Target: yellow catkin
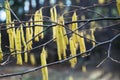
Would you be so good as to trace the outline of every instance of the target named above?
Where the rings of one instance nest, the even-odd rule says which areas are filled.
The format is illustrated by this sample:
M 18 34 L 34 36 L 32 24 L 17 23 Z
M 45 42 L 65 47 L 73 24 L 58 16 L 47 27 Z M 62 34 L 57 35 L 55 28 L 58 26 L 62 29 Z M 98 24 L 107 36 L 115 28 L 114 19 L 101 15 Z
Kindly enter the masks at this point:
M 116 4 L 119 16 L 120 16 L 120 0 L 116 0 Z
M 6 24 L 7 28 L 11 27 L 10 22 L 11 24 L 11 14 L 10 9 L 10 5 L 8 1 L 8 0 L 5 1 L 5 5 L 6 17 Z M 10 30 L 8 28 L 7 32 L 9 33 Z
M 30 54 L 30 61 L 33 66 L 34 64 L 35 66 L 36 62 L 34 54 Z
M 83 36 L 84 38 L 84 34 L 82 30 L 80 33 L 79 31 L 79 35 L 81 36 L 78 37 L 79 41 L 80 51 L 81 53 L 86 52 L 86 48 L 84 39 Z M 83 16 L 82 14 L 81 19 L 84 20 L 85 18 L 84 14 Z M 86 54 L 83 54 L 82 57 L 86 56 Z M 82 23 L 81 25 L 83 25 Z M 81 37 L 82 35 L 83 37 Z
M 57 12 L 56 7 L 54 7 L 50 9 L 51 19 L 51 21 L 56 22 L 57 22 Z M 53 33 L 53 38 L 56 38 L 56 30 L 57 26 L 53 26 L 55 27 L 52 27 Z M 53 22 L 53 24 L 54 24 L 54 23 Z
M 61 45 L 63 46 L 62 49 L 62 55 L 65 60 L 66 56 L 66 52 L 67 46 L 65 39 L 65 37 L 63 33 L 63 28 L 62 30 L 63 27 L 62 26 L 58 28 L 60 28 L 59 31 L 60 29 L 60 34 L 59 35 L 61 39 Z M 61 46 L 60 45 L 60 47 L 61 47 Z
M 31 17 L 30 22 L 30 40 L 32 39 L 33 35 L 33 26 L 32 28 L 33 24 L 33 21 Z M 32 46 L 32 41 L 30 41 L 30 43 Z
M 65 36 L 64 36 L 66 33 L 65 28 L 62 26 L 60 26 L 65 24 L 64 23 L 63 18 L 60 18 L 58 22 L 60 24 L 62 25 L 59 25 L 58 25 L 56 29 L 56 39 L 57 47 L 58 55 L 58 59 L 61 60 L 63 56 L 64 60 L 66 57 L 66 52 L 68 41 L 67 35 Z M 62 46 L 62 47 L 61 48 L 61 46 Z
M 17 64 L 22 65 L 22 57 L 20 52 L 22 51 L 21 48 L 21 37 L 20 30 L 21 29 L 17 28 L 15 36 L 15 45 L 17 52 L 16 50 L 17 54 Z
M 35 29 L 34 29 L 35 31 L 34 31 L 34 35 L 36 36 L 36 35 L 38 35 L 37 37 L 35 37 L 35 41 L 39 41 L 39 37 L 42 39 L 44 38 L 44 34 L 43 33 L 39 34 L 41 32 L 43 31 L 43 26 L 38 26 L 38 25 L 43 25 L 43 22 L 42 21 L 43 21 L 42 7 L 40 10 L 38 10 L 35 12 L 35 15 L 34 15 L 34 25 L 37 25 L 37 26 L 35 26 Z M 39 34 L 39 35 L 38 34 Z
M 11 34 L 12 32 L 12 38 L 11 36 L 12 39 L 10 40 L 13 40 L 13 44 L 11 43 L 13 46 L 10 50 L 12 51 L 10 52 L 14 51 L 15 47 L 15 28 L 12 29 L 11 32 L 12 30 Z M 14 23 L 13 25 L 12 23 L 12 27 L 14 27 Z M 13 55 L 14 57 L 16 56 L 14 55 Z M 10 34 L 9 37 L 10 39 Z M 14 54 L 14 53 L 13 52 L 13 54 Z
M 64 38 L 64 35 L 62 30 L 62 26 L 60 26 L 58 27 L 59 29 L 58 29 L 58 34 L 57 35 L 59 36 L 57 37 L 58 40 L 58 37 L 59 37 L 60 43 L 61 45 L 59 47 L 61 47 L 61 51 L 63 52 L 61 53 L 63 56 L 64 59 L 66 58 L 66 43 L 65 43 L 65 38 Z M 62 47 L 61 46 L 62 46 Z
M 27 47 L 24 35 L 23 26 L 21 24 L 20 27 L 21 37 L 21 41 L 24 47 L 24 51 L 28 51 L 27 50 Z M 24 61 L 27 62 L 28 62 L 28 56 L 27 52 L 25 52 L 24 55 Z
M 13 27 L 14 27 L 14 22 L 11 21 L 11 14 L 10 9 L 10 5 L 8 1 L 5 1 L 5 5 L 6 13 L 6 27 L 8 28 L 12 26 Z M 9 40 L 10 52 L 13 52 L 14 50 L 14 37 L 15 35 L 14 28 L 11 28 L 12 29 L 7 29 L 8 37 L 9 35 Z M 13 23 L 12 25 L 10 24 Z
M 42 32 L 40 35 L 39 35 L 42 40 L 44 37 L 44 36 L 43 32 L 41 31 L 43 31 L 43 26 L 39 27 L 39 29 L 40 31 L 38 32 Z M 42 8 L 40 10 L 40 20 L 43 21 L 43 17 Z M 43 25 L 43 22 L 40 22 L 40 25 Z
M 33 35 L 33 26 L 32 28 L 33 24 L 33 21 L 31 17 L 30 22 L 30 26 L 28 27 L 29 29 L 29 40 L 28 41 L 32 39 Z M 30 41 L 29 44 L 32 45 L 32 41 Z
M 56 39 L 57 46 L 58 58 L 60 61 L 62 58 L 61 54 L 62 56 L 62 49 L 61 45 L 62 47 L 61 38 L 61 33 L 59 29 L 59 28 L 55 31 L 58 33 Z
M 68 78 L 68 80 L 74 80 L 72 76 L 70 75 Z
M 43 46 L 42 52 L 40 56 L 41 60 L 41 66 L 45 66 L 47 63 L 46 59 L 47 57 L 47 53 L 44 47 Z M 43 80 L 48 80 L 48 69 L 49 68 L 45 67 L 41 69 L 42 73 Z
M 86 66 L 84 65 L 82 65 L 82 72 L 86 72 L 87 70 Z
M 77 29 L 78 25 L 77 23 L 73 23 L 71 28 L 72 30 L 76 30 L 76 32 L 79 32 L 75 29 Z M 72 17 L 72 21 L 77 21 L 77 16 L 76 12 L 74 12 Z
M 65 36 L 66 33 L 66 31 L 63 25 L 62 28 L 62 32 L 64 36 L 65 34 L 64 39 L 66 46 L 68 43 L 68 38 L 66 34 Z M 64 17 L 62 15 L 60 18 L 60 24 L 64 25 Z
M 53 38 L 56 38 L 56 40 L 55 40 L 57 44 L 57 47 L 58 59 L 61 60 L 63 56 L 64 60 L 66 57 L 66 50 L 68 42 L 68 40 L 67 36 L 64 36 L 64 34 L 66 34 L 65 28 L 62 26 L 58 25 L 54 27 L 52 27 L 53 31 Z M 58 21 L 57 18 L 57 11 L 55 5 L 54 7 L 50 9 L 51 17 L 51 21 L 55 22 L 59 22 L 57 23 L 64 25 L 64 19 L 62 15 Z M 53 24 L 54 24 L 54 23 L 53 22 Z M 64 47 L 61 47 L 62 46 Z
M 70 51 L 71 51 L 71 56 L 75 56 L 76 55 L 76 51 L 78 47 L 78 41 L 80 41 L 78 39 L 79 36 L 77 35 L 78 34 L 78 30 L 77 29 L 78 29 L 78 23 L 72 23 L 71 28 L 72 31 L 74 31 L 73 34 L 71 35 L 71 38 L 69 39 L 69 43 L 70 43 Z M 74 68 L 77 62 L 77 58 L 76 57 L 70 60 L 70 63 L 71 63 L 71 67 Z M 72 17 L 72 21 L 77 21 L 77 15 L 76 12 L 74 12 Z M 74 30 L 75 30 L 75 31 Z
M 53 8 L 50 9 L 51 21 L 55 21 L 54 20 Z
M 80 37 L 79 36 L 79 40 L 80 52 L 82 53 L 86 51 L 86 48 L 84 38 Z M 84 36 L 83 33 L 83 32 L 78 33 L 82 36 Z M 81 56 L 83 57 L 87 55 L 85 55 L 85 54 Z
M 15 28 L 11 28 L 11 30 L 10 28 L 8 33 L 9 37 L 9 42 L 10 48 L 10 52 L 13 52 L 15 48 Z M 14 20 L 12 23 L 12 27 L 14 27 Z
M 73 38 L 72 38 L 74 41 L 77 49 L 78 45 L 78 37 L 77 33 L 78 35 L 78 30 L 76 30 L 78 27 L 78 23 L 73 23 L 71 27 L 71 30 L 75 32 L 75 33 L 72 34 L 72 35 Z M 76 12 L 74 12 L 72 17 L 72 21 L 77 21 L 77 16 Z M 74 31 L 75 30 L 77 31 Z
M 27 28 L 26 26 L 26 42 L 27 42 L 32 38 L 31 28 L 29 27 L 28 26 L 29 26 L 27 22 L 26 24 Z M 30 43 L 27 43 L 27 48 L 29 50 L 33 49 L 32 48 L 32 41 L 28 42 Z
M 93 45 L 94 46 L 95 46 L 95 42 L 94 43 L 93 41 L 95 41 L 95 38 L 94 34 L 96 23 L 95 22 L 91 22 L 90 25 L 91 29 L 92 27 L 91 32 L 91 40 L 93 40 L 92 43 Z
M 104 4 L 105 2 L 105 0 L 98 0 L 99 5 L 100 4 Z
M 75 56 L 76 54 L 76 46 L 74 40 L 72 38 L 72 37 L 69 39 L 70 47 L 71 56 Z M 77 62 L 77 58 L 76 57 L 74 58 L 70 60 L 69 60 L 72 68 L 74 68 Z
M 0 61 L 4 60 L 3 59 L 3 54 L 1 46 L 1 30 L 0 33 Z
M 68 43 L 68 39 L 67 35 L 64 34 L 66 34 L 66 30 L 65 30 L 64 26 L 61 26 L 61 34 L 63 38 L 62 42 L 63 41 L 62 43 L 64 47 L 63 48 L 63 54 L 65 60 L 66 57 L 66 51 Z M 62 15 L 60 18 L 60 24 L 64 25 L 64 19 Z
M 94 35 L 95 29 L 91 29 L 91 39 L 93 40 L 92 43 L 93 45 L 94 46 L 95 46 L 95 42 L 94 43 L 93 41 L 95 41 L 95 37 Z
M 32 42 L 33 44 L 32 40 L 31 39 L 32 39 L 33 35 L 33 27 L 32 29 L 33 24 L 33 20 L 31 18 L 30 20 L 30 24 L 29 26 L 27 22 L 26 24 L 26 28 L 27 26 L 26 31 L 26 42 L 23 44 L 25 44 L 24 47 L 24 51 L 29 50 L 33 49 L 32 48 Z M 28 62 L 28 53 L 26 51 L 24 54 L 24 61 L 27 62 Z M 34 66 L 33 60 L 32 63 Z M 30 40 L 31 40 L 29 43 L 28 41 Z M 28 43 L 26 44 L 27 41 Z
M 38 24 L 40 23 L 35 21 L 39 21 L 40 16 L 39 18 L 40 15 L 38 9 L 35 13 L 34 18 L 34 22 L 35 20 L 34 24 L 36 25 L 40 25 Z M 38 34 L 38 29 L 39 31 L 38 27 L 40 26 L 35 26 L 34 30 L 36 30 L 34 32 L 34 36 L 35 36 Z M 39 37 L 38 36 L 36 37 L 35 38 L 35 41 L 39 41 Z

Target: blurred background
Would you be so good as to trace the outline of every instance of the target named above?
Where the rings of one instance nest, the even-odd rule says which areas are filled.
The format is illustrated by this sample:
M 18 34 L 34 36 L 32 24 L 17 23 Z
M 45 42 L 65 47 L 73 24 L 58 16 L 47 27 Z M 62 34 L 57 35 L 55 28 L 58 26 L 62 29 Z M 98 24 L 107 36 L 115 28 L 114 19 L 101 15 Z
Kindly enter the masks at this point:
M 31 14 L 36 13 L 34 12 L 42 7 L 47 6 L 52 6 L 56 4 L 59 4 L 68 6 L 72 5 L 85 7 L 90 6 L 97 4 L 102 4 L 114 1 L 116 0 L 9 0 L 10 4 L 11 7 L 20 19 L 24 20 L 26 19 L 25 17 L 26 15 L 24 14 Z M 110 6 L 101 10 L 101 6 L 99 9 L 97 6 L 95 10 L 98 12 L 101 12 L 101 14 L 104 10 L 104 13 L 105 11 L 104 16 L 116 16 L 117 14 L 115 6 L 112 5 L 114 4 L 110 5 L 108 5 Z M 0 21 L 5 21 L 5 17 L 6 19 L 5 15 L 4 8 L 3 9 L 4 5 L 4 1 L 6 0 L 0 0 Z M 46 10 L 46 14 L 48 14 L 47 12 Z M 70 8 L 69 6 L 68 8 Z
M 57 65 L 50 66 L 49 69 L 49 80 L 120 80 L 120 64 L 114 62 L 108 59 L 98 68 L 95 67 L 107 56 L 107 50 L 108 45 L 104 45 L 94 50 L 93 52 L 94 53 L 89 56 L 85 58 L 78 57 L 78 63 L 75 68 L 76 69 L 71 69 L 70 66 L 71 65 L 67 62 Z M 79 8 L 84 8 L 92 6 L 98 4 L 103 5 L 105 5 L 104 6 L 92 7 L 87 10 L 81 10 L 76 13 L 80 16 L 77 18 L 81 19 L 81 16 L 84 15 L 86 19 L 102 18 L 107 17 L 118 17 L 118 13 L 117 11 L 116 4 L 115 0 L 9 0 L 11 8 L 15 13 L 20 20 L 23 21 L 28 21 L 33 14 L 34 14 L 36 10 L 40 9 L 42 7 L 51 6 L 51 7 L 57 4 L 62 5 L 60 6 L 66 5 L 66 7 L 58 8 L 58 14 L 60 15 L 68 12 L 77 9 L 77 7 L 73 7 L 70 5 L 78 6 L 82 6 Z M 96 41 L 101 42 L 108 40 L 115 36 L 116 34 L 120 33 L 120 26 L 119 21 L 115 21 L 113 20 L 107 21 L 98 21 L 97 27 L 108 27 L 110 28 L 105 28 L 101 30 L 102 29 L 97 29 L 94 34 L 95 34 Z M 0 74 L 14 72 L 22 71 L 33 68 L 39 65 L 39 59 L 38 55 L 41 49 L 37 49 L 31 52 L 36 53 L 36 60 L 37 64 L 34 66 L 33 67 L 30 63 L 23 65 L 25 66 L 16 66 L 14 62 L 11 63 L 4 66 L 0 66 Z M 21 80 L 38 80 L 42 79 L 41 75 L 41 71 L 37 71 L 32 73 L 23 75 L 24 76 L 19 76 L 1 79 L 0 80 L 17 80 L 21 78 L 23 79 Z M 120 61 L 120 37 L 113 42 L 111 53 L 111 56 Z M 48 62 L 58 61 L 57 60 L 57 54 L 55 54 L 56 50 L 56 46 L 54 46 L 54 43 L 52 43 L 48 45 L 47 46 L 49 54 Z M 6 17 L 6 15 L 4 5 L 4 0 L 0 0 L 0 24 L 5 23 Z M 51 39 L 52 36 L 51 31 L 46 32 L 46 38 L 40 42 L 38 43 L 34 42 L 33 47 L 34 47 L 43 43 Z M 8 45 L 8 39 L 6 38 L 7 34 L 4 34 L 7 32 L 2 31 L 2 35 L 3 33 L 4 35 L 2 38 L 3 43 L 2 46 L 4 50 L 2 51 L 6 51 L 9 50 L 4 47 L 4 46 Z M 46 16 L 50 17 L 49 8 L 44 8 L 43 13 L 44 16 Z M 71 19 L 71 15 L 73 14 L 65 14 L 64 17 L 66 18 L 65 22 L 70 21 Z M 86 66 L 87 71 L 82 71 L 82 67 L 83 65 Z M 90 41 L 86 42 L 86 47 L 87 45 L 88 49 L 91 47 L 89 42 Z M 115 26 L 109 27 L 110 25 L 114 25 L 112 24 L 116 24 Z M 15 18 L 12 14 L 12 18 L 15 19 Z M 86 26 L 90 26 L 89 24 Z M 106 5 L 103 4 L 108 4 Z M 88 33 L 89 35 L 89 30 Z M 14 70 L 13 68 L 14 65 Z

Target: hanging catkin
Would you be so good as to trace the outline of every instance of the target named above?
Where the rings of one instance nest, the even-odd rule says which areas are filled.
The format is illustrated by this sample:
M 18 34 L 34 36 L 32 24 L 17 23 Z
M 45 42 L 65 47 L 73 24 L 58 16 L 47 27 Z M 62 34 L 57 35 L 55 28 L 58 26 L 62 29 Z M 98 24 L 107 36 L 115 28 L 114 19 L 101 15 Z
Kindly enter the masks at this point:
M 33 24 L 31 22 L 30 25 L 27 23 L 26 24 L 26 42 L 28 42 L 27 45 L 27 49 L 28 51 L 32 49 L 32 40 L 31 41 L 32 37 L 33 33 L 32 27 L 29 26 Z M 27 41 L 31 40 L 30 42 Z
M 71 74 L 68 78 L 68 80 L 74 80 L 73 76 Z
M 77 49 L 78 45 L 78 34 L 77 36 L 78 32 L 78 29 L 77 31 L 78 27 L 78 23 L 73 23 L 71 27 L 71 30 L 75 32 L 73 32 L 72 37 L 74 38 L 72 38 L 74 41 Z M 74 12 L 72 17 L 72 21 L 77 21 L 77 16 L 76 12 Z M 76 31 L 74 31 L 74 30 L 75 30 Z
M 78 23 L 72 23 L 71 30 L 74 31 L 69 40 L 69 43 L 70 43 L 70 52 L 72 53 L 70 54 L 71 56 L 75 56 L 76 55 L 76 51 L 78 47 L 78 41 L 80 41 L 78 40 L 78 35 L 77 34 L 78 34 L 78 30 L 77 30 L 78 29 Z M 74 68 L 77 62 L 77 58 L 76 57 L 68 61 L 70 61 L 71 67 Z M 77 15 L 76 12 L 74 12 L 72 17 L 72 21 L 77 21 Z M 75 31 L 74 30 L 75 30 Z
M 26 51 L 27 51 L 27 47 L 24 34 L 23 27 L 21 23 L 20 27 L 21 37 L 21 41 L 24 47 L 24 52 L 25 50 L 24 57 L 24 61 L 27 62 L 28 62 L 28 55 Z
M 86 66 L 84 65 L 82 65 L 82 72 L 86 72 L 87 70 Z
M 84 43 L 84 38 L 80 37 L 79 38 L 80 51 L 82 53 L 86 51 L 85 42 Z M 83 32 L 78 33 L 81 35 L 79 36 L 84 36 L 83 33 Z
M 86 51 L 85 41 L 84 38 L 84 34 L 82 30 L 80 33 L 79 31 L 79 35 L 81 36 L 78 37 L 79 41 L 80 51 L 82 53 Z M 85 18 L 84 14 L 83 16 L 82 14 L 81 19 L 84 20 Z M 83 54 L 82 57 L 86 56 L 86 54 Z M 83 25 L 82 23 L 81 25 Z
M 12 23 L 11 18 L 10 5 L 8 1 L 8 0 L 5 1 L 6 17 L 6 26 L 7 28 L 14 27 L 14 20 Z M 13 28 L 10 29 L 7 29 L 8 37 L 9 35 L 9 40 L 10 52 L 13 52 L 15 47 L 14 46 L 15 41 L 14 43 L 15 31 L 15 29 Z M 11 26 L 11 24 L 12 24 L 12 25 Z
M 32 28 L 33 25 L 33 21 L 31 17 L 30 21 L 30 25 L 29 29 L 30 33 L 29 38 L 30 36 L 29 40 L 31 40 L 29 43 L 31 44 L 29 45 L 32 45 L 32 41 L 31 38 L 32 40 L 33 34 L 33 26 Z
M 30 55 L 30 61 L 32 65 L 35 65 L 36 63 L 35 56 L 32 52 Z
M 40 10 L 38 10 L 35 12 L 35 15 L 34 15 L 34 25 L 36 25 L 34 29 L 34 36 L 36 36 L 37 35 L 37 37 L 35 37 L 35 41 L 39 41 L 39 36 L 42 39 L 44 38 L 44 35 L 42 31 L 43 31 L 43 26 L 40 26 L 40 25 L 43 25 L 43 14 L 42 14 L 42 8 Z M 39 34 L 40 32 L 41 34 Z M 42 33 L 41 33 L 42 32 Z
M 105 0 L 98 0 L 99 5 L 100 4 L 104 4 L 105 2 Z
M 94 43 L 93 41 L 95 41 L 95 37 L 94 35 L 95 29 L 91 29 L 91 39 L 93 40 L 92 43 L 93 45 L 94 46 L 95 46 L 95 42 Z
M 21 38 L 20 29 L 18 28 L 16 29 L 15 40 L 15 44 L 17 57 L 17 64 L 22 65 L 22 60 L 21 51 L 22 51 L 21 48 L 22 50 L 21 45 Z
M 56 22 L 57 22 L 57 11 L 55 5 L 54 7 L 50 9 L 51 19 L 51 21 Z M 56 38 L 56 33 L 57 35 L 56 30 L 57 26 L 53 26 L 52 28 L 53 32 L 53 38 Z M 53 22 L 53 24 L 54 24 L 54 23 Z
M 14 29 L 15 24 L 14 26 L 14 21 L 12 21 L 12 27 L 14 28 L 9 29 L 8 36 L 9 34 L 9 42 L 10 48 L 10 52 L 13 52 L 15 48 L 15 27 Z
M 0 61 L 4 60 L 3 59 L 3 54 L 1 46 L 1 30 L 0 33 Z
M 66 31 L 64 26 L 61 26 L 62 29 L 62 32 L 64 37 L 65 45 L 68 45 L 68 36 L 64 34 L 66 34 Z M 62 16 L 60 17 L 60 21 L 59 21 L 61 25 L 64 25 L 64 17 Z M 65 36 L 64 35 L 65 35 Z
M 96 22 L 94 22 L 94 21 L 90 23 L 90 27 L 93 28 L 89 30 L 91 30 L 91 40 L 93 40 L 92 43 L 93 45 L 94 46 L 95 46 L 95 42 L 94 43 L 93 41 L 95 41 L 95 38 L 94 34 L 95 30 Z
M 8 0 L 5 1 L 5 5 L 6 17 L 6 26 L 7 28 L 11 27 L 11 14 L 10 9 L 10 5 L 8 1 Z M 10 30 L 11 29 L 7 29 L 8 35 Z
M 60 26 L 65 24 L 64 23 L 64 19 L 62 15 L 59 19 L 58 21 L 57 19 L 57 15 L 56 6 L 54 6 L 54 7 L 50 9 L 51 17 L 51 21 L 56 22 L 58 22 L 58 24 L 62 24 L 60 25 L 55 25 L 57 26 L 52 27 L 53 33 L 53 38 L 56 38 L 56 40 L 55 40 L 57 44 L 57 47 L 58 59 L 61 60 L 63 56 L 64 60 L 66 57 L 66 52 L 68 41 L 68 40 L 67 36 L 63 36 L 66 34 L 66 31 L 64 27 L 62 26 Z M 54 24 L 53 22 L 52 24 Z M 62 46 L 62 47 L 61 48 L 61 46 Z
M 76 47 L 75 43 L 73 39 L 73 37 L 72 37 L 69 39 L 70 47 L 71 56 L 75 56 L 76 54 Z M 72 68 L 74 68 L 77 62 L 77 58 L 76 57 L 74 58 L 69 60 Z
M 59 28 L 58 30 L 60 31 L 60 34 L 56 34 L 61 36 L 58 38 L 61 38 L 61 43 L 63 47 L 62 48 L 62 55 L 65 60 L 66 56 L 66 51 L 68 43 L 68 38 L 66 34 L 65 36 L 66 33 L 66 31 L 64 27 L 65 26 L 60 26 L 65 24 L 64 23 L 64 20 L 63 16 L 61 16 L 58 22 L 60 24 L 62 25 L 60 25 L 59 25 L 58 29 Z
M 62 59 L 62 55 L 61 57 L 62 53 L 62 46 L 61 48 L 62 44 L 61 37 L 61 33 L 59 29 L 60 28 L 56 29 L 57 35 L 56 40 L 57 46 L 58 58 L 60 60 Z
M 42 52 L 40 56 L 41 60 L 41 66 L 45 66 L 47 63 L 46 59 L 47 57 L 47 53 L 44 47 L 43 46 Z M 48 69 L 49 68 L 45 67 L 41 69 L 42 73 L 43 80 L 48 80 Z
M 66 52 L 68 41 L 68 37 L 66 36 L 68 35 L 64 36 L 66 33 L 66 31 L 64 27 L 65 26 L 61 26 L 64 25 L 64 21 L 63 16 L 61 16 L 58 21 L 58 23 L 62 25 L 59 25 L 56 27 L 56 39 L 57 47 L 58 55 L 58 59 L 61 60 L 63 56 L 64 60 L 66 57 Z M 61 46 L 62 46 L 62 47 L 61 48 Z

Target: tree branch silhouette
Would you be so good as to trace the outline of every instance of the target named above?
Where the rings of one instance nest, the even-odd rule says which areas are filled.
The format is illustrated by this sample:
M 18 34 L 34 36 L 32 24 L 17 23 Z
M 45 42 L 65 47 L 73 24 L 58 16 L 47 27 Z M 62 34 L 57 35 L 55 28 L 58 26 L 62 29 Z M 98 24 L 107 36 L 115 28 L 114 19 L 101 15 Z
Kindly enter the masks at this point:
M 31 69 L 29 69 L 25 71 L 18 72 L 5 74 L 0 74 L 0 78 L 15 76 L 22 75 L 32 72 L 34 72 L 43 68 L 46 67 L 54 65 L 63 63 L 68 61 L 74 58 L 82 55 L 86 53 L 87 55 L 84 57 L 91 56 L 92 54 L 91 52 L 97 48 L 103 45 L 108 45 L 107 54 L 106 58 L 105 58 L 95 67 L 99 67 L 104 63 L 105 63 L 106 60 L 109 59 L 112 61 L 117 62 L 115 63 L 120 63 L 120 61 L 116 60 L 117 59 L 112 58 L 111 54 L 111 50 L 114 39 L 115 41 L 119 36 L 120 38 L 120 33 L 119 33 L 112 38 L 106 41 L 100 42 L 95 41 L 88 38 L 84 36 L 79 35 L 81 34 L 76 33 L 76 30 L 79 30 L 83 28 L 83 27 L 86 28 L 88 24 L 89 24 L 94 21 L 96 22 L 99 21 L 119 21 L 120 19 L 120 17 L 106 17 L 103 15 L 99 13 L 94 11 L 95 10 L 91 10 L 91 8 L 100 7 L 104 7 L 109 5 L 113 3 L 117 3 L 114 1 L 113 2 L 109 2 L 111 3 L 100 5 L 102 4 L 96 4 L 91 6 L 85 7 L 76 6 L 72 6 L 70 7 L 75 7 L 77 8 L 76 11 L 79 11 L 80 10 L 84 12 L 91 12 L 96 14 L 100 16 L 102 18 L 87 19 L 83 20 L 71 21 L 65 21 L 65 24 L 64 25 L 60 24 L 57 22 L 51 21 L 48 16 L 42 16 L 48 18 L 49 20 L 34 21 L 20 21 L 20 19 L 19 19 L 11 8 L 10 9 L 11 12 L 17 20 L 18 21 L 14 23 L 10 23 L 9 25 L 16 24 L 22 24 L 23 26 L 21 27 L 25 28 L 36 27 L 36 26 L 45 27 L 45 28 L 41 33 L 40 31 L 37 35 L 33 36 L 29 41 L 26 42 L 27 45 L 29 43 L 39 35 L 53 27 L 57 27 L 59 25 L 63 27 L 67 30 L 70 31 L 63 35 L 65 36 L 70 34 L 74 34 L 73 33 L 85 39 L 96 43 L 95 46 L 94 46 L 82 53 L 78 53 L 74 56 L 68 56 L 66 59 L 60 60 L 53 62 L 47 64 L 43 66 L 39 66 Z M 19 50 L 13 49 L 15 51 L 8 53 L 4 54 L 4 55 L 3 57 L 9 56 L 8 57 L 4 62 L 0 63 L 1 66 L 6 65 L 8 62 L 9 64 L 10 57 L 15 54 L 22 54 L 26 52 L 28 52 L 32 50 L 36 50 L 35 49 L 43 47 L 49 44 L 55 40 L 57 38 L 53 38 L 44 43 L 40 45 L 34 47 L 30 50 L 23 51 L 18 53 L 13 53 Z M 24 25 L 26 22 L 30 23 L 31 22 L 43 22 L 50 23 L 50 25 L 34 25 L 34 23 L 31 27 L 30 25 L 28 26 Z M 83 25 L 79 26 L 78 27 L 78 28 L 72 31 L 72 30 L 68 28 L 68 25 L 73 23 L 83 23 Z M 16 26 L 12 27 L 12 26 L 8 28 L 3 28 L 1 27 L 5 26 L 9 24 L 0 24 L 0 31 L 8 30 L 9 29 L 14 28 L 18 28 L 21 26 Z M 113 26 L 119 25 L 120 23 L 116 23 L 106 27 L 100 27 L 100 29 L 111 28 Z M 65 14 L 62 15 L 65 16 L 67 14 L 73 13 L 75 10 L 73 10 Z M 47 7 L 42 7 L 45 8 L 49 8 L 52 6 L 45 6 Z M 12 49 L 8 46 L 4 46 L 7 48 Z M 26 47 L 22 45 L 22 49 L 24 47 Z M 67 17 L 67 19 L 70 18 L 72 17 Z M 58 6 L 60 5 L 56 5 L 54 6 Z M 32 17 L 34 15 L 33 13 Z M 89 30 L 92 28 L 88 29 Z M 65 6 L 64 4 L 63 6 Z
M 120 63 L 120 62 L 116 60 L 109 56 L 111 54 L 109 53 L 111 49 L 111 45 L 113 41 L 119 37 L 120 37 L 120 33 L 118 34 L 116 36 L 109 40 L 96 44 L 95 46 L 83 53 L 79 53 L 74 56 L 66 58 L 67 59 L 62 60 L 49 63 L 47 65 L 43 66 L 39 66 L 35 68 L 34 68 L 24 71 L 13 73 L 5 74 L 1 74 L 0 77 L 1 78 L 13 76 L 22 75 L 32 72 L 36 71 L 42 68 L 54 65 L 62 63 L 67 61 L 71 59 L 79 56 L 85 53 L 90 53 L 86 55 L 89 56 L 92 54 L 90 52 L 94 50 L 96 48 L 103 45 L 108 44 L 109 44 L 108 55 L 97 67 L 98 67 L 109 58 L 113 61 L 119 63 Z

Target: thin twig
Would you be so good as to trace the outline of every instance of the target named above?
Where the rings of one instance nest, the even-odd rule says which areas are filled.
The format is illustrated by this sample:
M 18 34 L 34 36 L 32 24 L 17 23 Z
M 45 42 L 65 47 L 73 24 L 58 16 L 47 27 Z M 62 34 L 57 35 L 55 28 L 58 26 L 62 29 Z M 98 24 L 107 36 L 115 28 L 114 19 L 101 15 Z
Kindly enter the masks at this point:
M 8 77 L 13 76 L 21 75 L 25 74 L 36 71 L 42 68 L 54 65 L 62 63 L 68 61 L 73 58 L 77 57 L 85 53 L 88 53 L 94 50 L 95 48 L 100 46 L 103 45 L 111 43 L 111 41 L 112 39 L 112 42 L 117 38 L 120 36 L 120 33 L 118 34 L 114 37 L 111 39 L 110 40 L 99 43 L 95 45 L 95 46 L 83 53 L 76 54 L 75 56 L 69 57 L 63 60 L 52 62 L 47 64 L 43 66 L 39 66 L 35 68 L 30 69 L 28 70 L 15 73 L 4 74 L 0 75 L 0 78 Z M 101 65 L 107 58 L 106 58 L 99 64 Z M 116 59 L 115 61 L 117 62 Z M 89 53 L 89 55 L 90 55 L 90 54 Z M 120 62 L 119 61 L 119 63 L 120 63 Z M 99 68 L 99 65 L 98 66 Z
M 107 56 L 105 59 L 104 59 L 96 66 L 97 68 L 101 66 L 108 58 Z

